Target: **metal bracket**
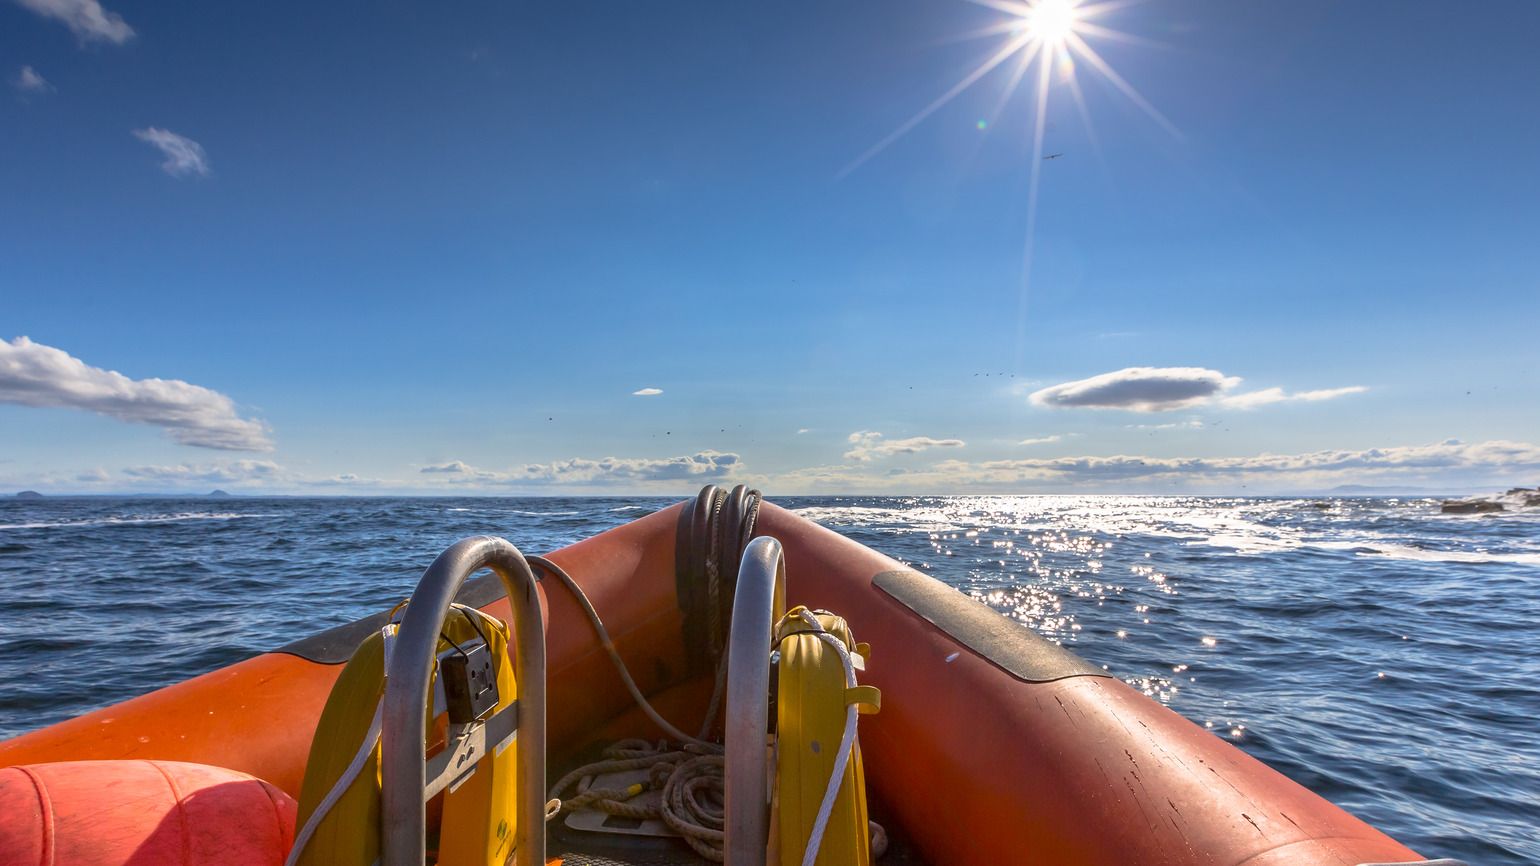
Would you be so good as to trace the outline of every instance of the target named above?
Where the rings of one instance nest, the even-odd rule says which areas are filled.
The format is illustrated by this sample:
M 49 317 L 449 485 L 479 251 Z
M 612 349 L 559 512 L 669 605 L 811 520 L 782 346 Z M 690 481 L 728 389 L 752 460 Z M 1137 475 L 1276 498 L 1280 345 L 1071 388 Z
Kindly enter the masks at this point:
M 480 535 L 457 542 L 439 555 L 422 576 L 405 611 L 387 668 L 381 740 L 381 861 L 384 866 L 421 866 L 426 846 L 426 797 L 462 781 L 489 746 L 500 748 L 516 725 L 517 761 L 514 855 L 517 866 L 544 866 L 546 859 L 545 828 L 546 666 L 543 606 L 532 570 L 518 549 L 504 539 Z M 455 726 L 432 779 L 437 789 L 430 791 L 428 762 L 424 754 L 430 686 L 440 632 L 456 595 L 469 576 L 486 567 L 496 573 L 510 602 L 518 701 L 481 725 Z
M 728 639 L 724 761 L 725 789 L 725 861 L 732 866 L 764 866 L 769 830 L 769 771 L 765 741 L 769 723 L 768 695 L 771 670 L 772 628 L 785 612 L 785 564 L 781 543 L 768 535 L 754 539 L 744 551 L 737 582 Z
M 453 791 L 473 775 L 478 764 L 489 752 L 488 743 L 492 743 L 490 751 L 499 754 L 514 740 L 518 722 L 518 702 L 514 701 L 485 721 L 464 725 L 451 725 L 446 738 L 448 742 L 443 750 L 428 760 L 426 771 L 428 778 L 424 791 L 425 802 L 446 789 Z

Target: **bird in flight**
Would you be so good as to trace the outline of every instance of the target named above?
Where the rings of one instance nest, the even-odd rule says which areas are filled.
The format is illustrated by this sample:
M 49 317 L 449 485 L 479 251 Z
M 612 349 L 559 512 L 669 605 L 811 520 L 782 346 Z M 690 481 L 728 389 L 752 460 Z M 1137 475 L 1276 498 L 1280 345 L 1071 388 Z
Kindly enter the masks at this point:
M 1041 157 L 1044 161 L 1056 159 L 1064 155 L 1061 153 L 1054 153 Z

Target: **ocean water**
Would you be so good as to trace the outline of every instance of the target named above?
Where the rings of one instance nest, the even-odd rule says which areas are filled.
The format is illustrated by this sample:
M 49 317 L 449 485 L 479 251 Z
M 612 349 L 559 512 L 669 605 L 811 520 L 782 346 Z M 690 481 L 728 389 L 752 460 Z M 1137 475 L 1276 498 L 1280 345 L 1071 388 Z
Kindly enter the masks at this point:
M 1066 646 L 1422 852 L 1494 866 L 1540 862 L 1540 513 L 1444 517 L 1433 500 L 1047 496 L 1043 497 L 793 498 L 775 501 L 966 591 Z M 428 561 L 460 536 L 487 532 L 506 536 L 528 552 L 546 552 L 669 504 L 671 498 L 159 499 L 0 500 L 0 737 L 8 737 L 217 667 L 386 607 L 408 593 Z

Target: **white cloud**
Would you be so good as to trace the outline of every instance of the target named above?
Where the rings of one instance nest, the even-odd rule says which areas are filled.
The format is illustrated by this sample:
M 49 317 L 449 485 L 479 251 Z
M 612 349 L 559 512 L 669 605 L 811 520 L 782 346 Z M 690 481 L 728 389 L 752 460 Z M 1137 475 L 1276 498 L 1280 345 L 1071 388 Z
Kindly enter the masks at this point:
M 54 87 L 39 73 L 29 65 L 23 65 L 12 80 L 13 87 L 23 93 L 39 94 L 53 91 Z
M 420 473 L 429 474 L 472 474 L 476 472 L 474 468 L 459 459 L 447 463 L 427 466 L 420 469 Z
M 18 4 L 44 17 L 56 19 L 66 24 L 73 33 L 83 42 L 101 41 L 122 44 L 134 36 L 134 30 L 118 15 L 104 9 L 99 0 L 15 0 Z
M 1016 444 L 1024 446 L 1031 446 L 1056 443 L 1062 440 L 1064 436 L 1057 434 L 1044 437 L 1029 438 L 1018 441 Z
M 1193 367 L 1132 367 L 1080 380 L 1051 386 L 1032 393 L 1029 399 L 1035 405 L 1053 408 L 1109 408 L 1148 412 L 1188 408 L 1205 402 L 1240 383 L 1240 377 L 1228 377 L 1216 370 Z
M 797 436 L 811 432 L 811 428 L 802 427 L 804 428 L 799 428 L 796 432 Z
M 963 447 L 965 443 L 958 439 L 937 439 L 925 436 L 894 440 L 885 440 L 882 433 L 871 431 L 859 431 L 849 435 L 848 441 L 853 447 L 843 455 L 846 459 L 862 462 L 866 462 L 899 454 L 911 454 L 931 448 Z
M 181 444 L 209 448 L 243 451 L 265 451 L 273 449 L 264 423 L 240 417 L 230 396 L 179 380 L 152 379 L 134 380 L 116 372 L 93 367 L 59 349 L 39 344 L 22 335 L 9 342 L 0 340 L 0 402 L 47 409 L 51 407 L 87 410 L 127 422 L 159 426 Z
M 662 389 L 651 387 L 646 387 L 632 392 L 633 396 L 655 396 L 660 395 L 663 393 Z
M 1238 394 L 1229 393 L 1243 380 L 1208 368 L 1188 367 L 1132 367 L 1080 380 L 1055 385 L 1032 393 L 1029 399 L 1034 405 L 1051 408 L 1090 408 L 1153 412 L 1187 409 L 1208 405 L 1239 409 L 1250 409 L 1287 401 L 1321 401 L 1366 391 L 1363 385 L 1289 393 L 1277 387 Z
M 135 137 L 157 148 L 165 158 L 160 167 L 172 177 L 198 176 L 209 176 L 211 170 L 203 147 L 197 142 L 168 130 L 155 127 L 150 127 L 131 131 Z

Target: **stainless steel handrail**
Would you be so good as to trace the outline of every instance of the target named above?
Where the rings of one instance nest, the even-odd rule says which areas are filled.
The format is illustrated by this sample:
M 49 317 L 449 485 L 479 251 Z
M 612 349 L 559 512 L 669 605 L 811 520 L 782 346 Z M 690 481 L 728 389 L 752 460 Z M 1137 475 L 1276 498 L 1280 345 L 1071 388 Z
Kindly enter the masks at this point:
M 457 592 L 471 573 L 489 567 L 500 579 L 511 604 L 518 700 L 515 854 L 517 866 L 545 866 L 545 829 L 546 661 L 542 606 L 532 571 L 519 550 L 502 538 L 480 536 L 459 541 L 440 554 L 425 572 L 413 594 L 389 657 L 383 711 L 381 772 L 382 782 L 382 866 L 422 866 L 426 840 L 425 790 L 427 782 L 424 748 L 427 704 L 439 633 Z
M 765 866 L 769 821 L 766 745 L 772 628 L 785 609 L 785 566 L 781 543 L 768 535 L 754 539 L 743 552 L 736 586 L 728 641 L 724 768 L 725 777 L 725 863 L 729 866 Z

